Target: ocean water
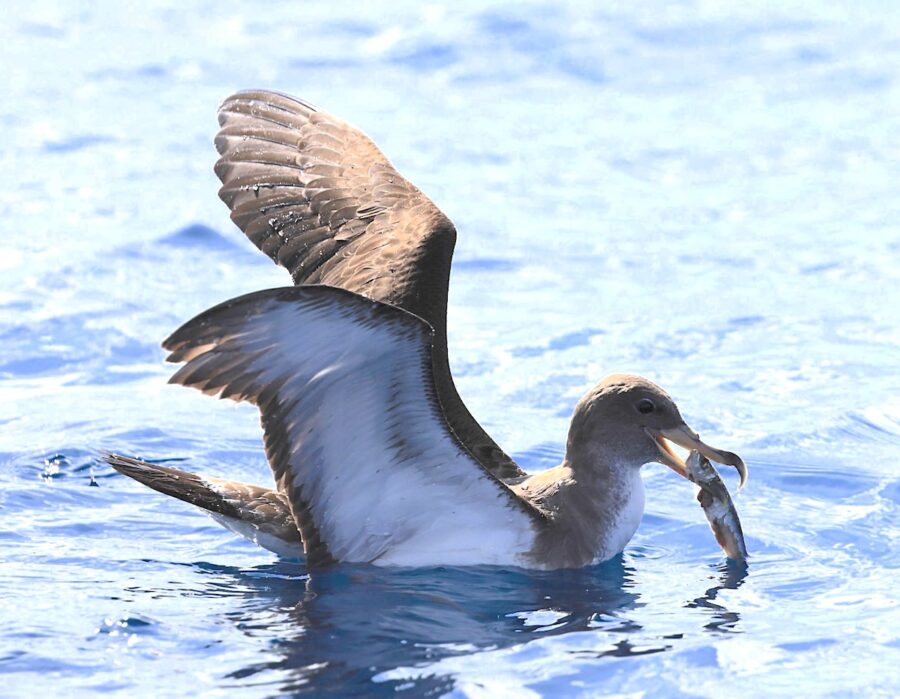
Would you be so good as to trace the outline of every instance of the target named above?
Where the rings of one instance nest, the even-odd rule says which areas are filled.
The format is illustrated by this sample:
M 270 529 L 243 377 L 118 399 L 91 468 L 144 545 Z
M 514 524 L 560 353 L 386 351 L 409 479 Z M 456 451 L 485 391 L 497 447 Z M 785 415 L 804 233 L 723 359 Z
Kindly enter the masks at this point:
M 365 695 L 708 697 L 900 695 L 898 452 L 900 445 L 900 129 L 900 15 L 883 3 L 487 3 L 394 3 L 378 6 L 325 3 L 56 3 L 37 1 L 4 8 L 0 41 L 5 90 L 0 109 L 0 667 L 2 696 L 214 696 Z M 661 466 L 646 466 L 647 508 L 641 527 L 619 560 L 584 570 L 542 573 L 498 568 L 391 570 L 343 566 L 315 575 L 236 538 L 190 506 L 153 493 L 98 462 L 96 449 L 110 449 L 250 482 L 269 483 L 255 411 L 168 384 L 160 340 L 190 316 L 229 297 L 290 282 L 229 221 L 212 172 L 217 104 L 233 90 L 265 86 L 301 96 L 359 126 L 454 220 L 459 231 L 449 310 L 451 359 L 461 394 L 492 435 L 530 471 L 559 462 L 569 416 L 580 394 L 608 371 L 636 371 L 663 384 L 707 441 L 743 454 L 751 480 L 736 498 L 752 559 L 746 574 L 726 565 L 688 484 Z

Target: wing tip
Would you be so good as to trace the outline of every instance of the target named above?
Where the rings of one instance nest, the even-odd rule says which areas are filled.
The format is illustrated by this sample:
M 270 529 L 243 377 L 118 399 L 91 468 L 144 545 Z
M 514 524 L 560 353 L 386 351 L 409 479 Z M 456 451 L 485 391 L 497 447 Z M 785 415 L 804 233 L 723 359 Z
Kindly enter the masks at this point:
M 103 449 L 99 449 L 97 452 L 100 459 L 117 471 L 122 474 L 144 483 L 149 476 L 154 470 L 154 466 L 134 457 L 130 457 Z
M 228 114 L 242 111 L 234 107 L 243 106 L 251 107 L 256 103 L 295 113 L 314 113 L 320 111 L 318 107 L 309 101 L 289 95 L 283 92 L 261 88 L 249 88 L 240 90 L 226 97 L 219 106 L 218 112 L 220 125 L 223 125 L 223 119 L 227 119 Z

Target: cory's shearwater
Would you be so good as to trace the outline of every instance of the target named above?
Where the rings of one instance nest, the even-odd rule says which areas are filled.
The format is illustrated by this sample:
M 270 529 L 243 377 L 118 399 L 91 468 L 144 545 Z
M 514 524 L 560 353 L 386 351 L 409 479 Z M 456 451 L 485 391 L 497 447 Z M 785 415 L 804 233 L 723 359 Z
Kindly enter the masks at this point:
M 219 193 L 237 226 L 265 253 L 290 271 L 296 286 L 255 292 L 220 304 L 186 323 L 164 342 L 169 361 L 185 363 L 170 381 L 259 406 L 267 458 L 275 477 L 275 489 L 207 477 L 114 454 L 103 455 L 113 467 L 155 489 L 206 509 L 219 523 L 284 556 L 304 555 L 310 568 L 340 561 L 388 565 L 493 564 L 543 568 L 577 567 L 605 560 L 621 552 L 636 530 L 645 505 L 641 465 L 659 461 L 687 478 L 684 463 L 669 446 L 669 441 L 739 470 L 742 485 L 747 471 L 739 456 L 707 446 L 685 423 L 672 399 L 653 382 L 635 375 L 613 374 L 588 391 L 575 408 L 561 465 L 533 475 L 525 474 L 491 439 L 467 410 L 454 386 L 448 363 L 446 327 L 447 291 L 456 232 L 452 223 L 423 193 L 402 177 L 370 139 L 352 126 L 300 100 L 267 91 L 247 91 L 228 98 L 220 108 L 216 172 L 223 183 Z

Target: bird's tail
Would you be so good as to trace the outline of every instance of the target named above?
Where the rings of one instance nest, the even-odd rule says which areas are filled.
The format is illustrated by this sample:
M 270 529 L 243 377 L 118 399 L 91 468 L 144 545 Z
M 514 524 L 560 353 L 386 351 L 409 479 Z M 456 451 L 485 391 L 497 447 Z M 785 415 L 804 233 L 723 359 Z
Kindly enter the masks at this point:
M 195 505 L 203 509 L 220 524 L 265 548 L 287 558 L 303 558 L 303 548 L 300 535 L 287 500 L 281 493 L 266 488 L 213 477 L 203 477 L 175 468 L 153 464 L 130 457 L 103 452 L 101 458 L 119 472 L 132 478 L 157 491 Z

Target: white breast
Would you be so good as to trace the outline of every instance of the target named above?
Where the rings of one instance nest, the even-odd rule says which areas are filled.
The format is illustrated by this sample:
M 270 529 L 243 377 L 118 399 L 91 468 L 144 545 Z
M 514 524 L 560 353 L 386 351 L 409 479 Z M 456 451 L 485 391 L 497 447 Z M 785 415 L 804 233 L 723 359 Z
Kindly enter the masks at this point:
M 639 468 L 625 467 L 621 471 L 626 475 L 619 483 L 620 487 L 615 503 L 619 511 L 618 515 L 614 520 L 613 525 L 606 535 L 594 563 L 605 561 L 622 552 L 635 533 L 640 523 L 644 510 L 645 498 L 643 481 Z

